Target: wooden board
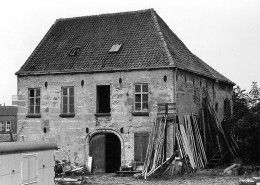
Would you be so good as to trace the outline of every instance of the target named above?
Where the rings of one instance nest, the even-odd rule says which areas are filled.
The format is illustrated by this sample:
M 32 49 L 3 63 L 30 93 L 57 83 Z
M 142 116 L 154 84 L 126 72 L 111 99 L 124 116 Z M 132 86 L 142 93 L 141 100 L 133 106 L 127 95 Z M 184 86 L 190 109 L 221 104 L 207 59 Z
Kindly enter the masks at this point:
M 90 155 L 92 158 L 92 170 L 94 173 L 105 172 L 105 165 L 106 167 L 105 160 L 105 134 L 99 134 L 99 135 L 92 136 L 94 137 L 90 140 L 90 152 L 89 150 Z

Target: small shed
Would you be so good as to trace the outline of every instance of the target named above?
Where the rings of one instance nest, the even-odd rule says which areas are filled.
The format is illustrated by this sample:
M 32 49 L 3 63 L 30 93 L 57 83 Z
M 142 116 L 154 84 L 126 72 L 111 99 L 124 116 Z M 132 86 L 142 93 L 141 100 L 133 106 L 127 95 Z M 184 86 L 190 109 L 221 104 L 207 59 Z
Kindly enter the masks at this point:
M 28 185 L 26 184 L 34 185 L 54 185 L 54 175 L 55 177 L 54 169 L 55 163 L 54 156 L 54 152 L 57 148 L 57 144 L 48 142 L 5 142 L 0 144 L 0 185 Z

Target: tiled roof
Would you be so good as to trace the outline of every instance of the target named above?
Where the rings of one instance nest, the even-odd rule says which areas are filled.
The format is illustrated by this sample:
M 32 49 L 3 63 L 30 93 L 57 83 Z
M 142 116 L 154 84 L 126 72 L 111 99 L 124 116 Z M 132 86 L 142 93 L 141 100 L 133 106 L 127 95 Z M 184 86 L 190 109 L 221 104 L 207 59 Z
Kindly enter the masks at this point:
M 164 68 L 175 67 L 202 75 L 214 79 L 230 83 L 232 82 L 214 70 L 189 51 L 179 38 L 175 35 L 153 9 L 139 11 L 99 15 L 62 19 L 58 19 L 45 36 L 26 62 L 16 74 L 19 75 L 26 75 L 64 73 L 89 72 L 142 69 L 155 68 Z M 108 52 L 114 44 L 122 44 L 118 52 Z M 72 56 L 69 54 L 73 48 L 77 48 L 78 55 Z
M 0 116 L 16 116 L 17 114 L 18 108 L 14 106 L 0 106 Z

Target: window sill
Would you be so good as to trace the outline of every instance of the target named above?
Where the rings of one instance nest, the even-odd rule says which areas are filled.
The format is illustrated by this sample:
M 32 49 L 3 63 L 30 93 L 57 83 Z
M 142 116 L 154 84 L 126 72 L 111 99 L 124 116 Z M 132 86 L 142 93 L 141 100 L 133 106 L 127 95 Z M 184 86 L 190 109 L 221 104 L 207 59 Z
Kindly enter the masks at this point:
M 135 116 L 149 116 L 149 112 L 132 112 L 132 115 Z
M 59 115 L 60 117 L 65 118 L 71 118 L 75 117 L 75 113 L 65 114 L 63 113 Z
M 111 113 L 98 113 L 94 114 L 96 117 L 106 117 L 111 116 Z
M 30 118 L 41 118 L 41 114 L 29 114 L 25 117 Z

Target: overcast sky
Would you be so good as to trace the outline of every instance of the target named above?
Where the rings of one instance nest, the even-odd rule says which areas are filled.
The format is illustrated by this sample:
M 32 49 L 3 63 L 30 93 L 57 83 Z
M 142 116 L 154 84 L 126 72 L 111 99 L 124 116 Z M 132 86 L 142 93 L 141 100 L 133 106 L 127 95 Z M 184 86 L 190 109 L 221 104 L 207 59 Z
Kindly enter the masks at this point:
M 98 0 L 73 0 L 69 1 L 63 0 L 8 0 L 1 3 L 0 10 L 0 61 L 1 65 L 0 70 L 0 104 L 6 103 L 7 105 L 11 105 L 11 96 L 16 94 L 17 89 L 17 80 L 15 74 L 24 63 L 56 19 L 61 18 L 89 15 L 154 8 L 156 11 L 192 52 L 218 71 L 242 87 L 248 89 L 252 81 L 260 82 L 260 0 L 171 0 L 167 1 L 159 0 Z

